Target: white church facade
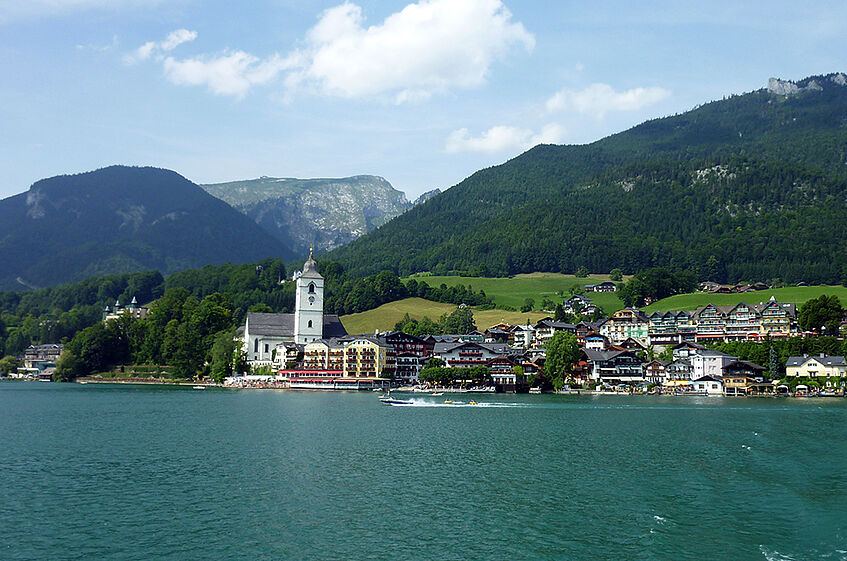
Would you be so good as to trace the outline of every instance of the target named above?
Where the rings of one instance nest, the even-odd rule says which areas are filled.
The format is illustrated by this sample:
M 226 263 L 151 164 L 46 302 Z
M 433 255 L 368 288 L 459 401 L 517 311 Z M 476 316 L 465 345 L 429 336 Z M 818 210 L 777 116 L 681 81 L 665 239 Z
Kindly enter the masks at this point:
M 271 365 L 282 361 L 281 353 L 290 354 L 295 345 L 301 350 L 307 344 L 324 338 L 341 337 L 348 335 L 337 315 L 324 314 L 324 278 L 318 273 L 317 266 L 311 253 L 302 270 L 296 277 L 295 312 L 290 314 L 249 312 L 245 321 L 243 338 L 244 348 L 248 363 L 253 366 Z

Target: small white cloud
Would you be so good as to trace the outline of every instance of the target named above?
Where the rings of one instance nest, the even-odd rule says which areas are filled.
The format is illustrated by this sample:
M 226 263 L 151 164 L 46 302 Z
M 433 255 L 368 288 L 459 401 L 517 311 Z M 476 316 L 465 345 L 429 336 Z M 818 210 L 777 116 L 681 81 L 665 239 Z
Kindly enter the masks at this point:
M 352 98 L 390 94 L 397 103 L 426 99 L 433 94 L 453 88 L 472 88 L 484 83 L 494 59 L 504 56 L 515 43 L 530 51 L 534 46 L 534 38 L 521 23 L 512 21 L 512 15 L 500 0 L 420 0 L 387 17 L 381 24 L 365 27 L 361 7 L 348 2 L 323 12 L 318 22 L 307 34 L 305 48 L 293 55 L 292 60 L 298 60 L 297 69 L 286 80 L 290 89 L 305 86 L 324 94 Z
M 608 111 L 630 111 L 637 110 L 662 100 L 670 96 L 670 91 L 660 87 L 635 88 L 620 92 L 616 92 L 609 84 L 595 83 L 580 91 L 565 89 L 560 90 L 545 103 L 549 112 L 568 110 L 590 115 L 601 119 Z
M 524 150 L 543 143 L 561 143 L 565 136 L 565 129 L 557 124 L 551 123 L 544 126 L 540 132 L 535 133 L 531 130 L 512 126 L 495 126 L 476 137 L 471 136 L 467 128 L 462 128 L 451 133 L 446 140 L 445 149 L 448 153 L 475 152 L 493 153 L 519 149 Z
M 291 62 L 276 55 L 263 61 L 241 50 L 210 57 L 203 57 L 180 60 L 168 56 L 164 61 L 164 70 L 166 78 L 176 85 L 206 85 L 214 94 L 231 96 L 242 98 L 253 85 L 264 84 L 274 79 L 282 71 L 290 67 Z
M 170 32 L 165 39 L 159 42 L 150 41 L 145 43 L 130 53 L 124 56 L 125 63 L 132 64 L 149 59 L 153 57 L 157 60 L 163 60 L 165 52 L 169 52 L 181 44 L 192 41 L 197 38 L 197 32 L 184 29 L 180 29 Z

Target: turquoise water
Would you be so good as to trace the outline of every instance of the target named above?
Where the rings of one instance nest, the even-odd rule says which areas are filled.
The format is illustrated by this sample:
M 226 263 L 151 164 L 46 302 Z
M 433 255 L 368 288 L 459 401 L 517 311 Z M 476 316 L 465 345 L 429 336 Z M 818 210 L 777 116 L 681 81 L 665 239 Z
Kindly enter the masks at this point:
M 657 397 L 483 396 L 480 406 L 436 407 L 444 398 L 416 397 L 417 407 L 390 407 L 378 404 L 375 394 L 205 390 L 141 386 L 71 385 L 3 382 L 0 393 L 0 559 L 110 560 L 351 559 L 410 560 L 699 559 L 847 560 L 847 400 L 773 400 Z

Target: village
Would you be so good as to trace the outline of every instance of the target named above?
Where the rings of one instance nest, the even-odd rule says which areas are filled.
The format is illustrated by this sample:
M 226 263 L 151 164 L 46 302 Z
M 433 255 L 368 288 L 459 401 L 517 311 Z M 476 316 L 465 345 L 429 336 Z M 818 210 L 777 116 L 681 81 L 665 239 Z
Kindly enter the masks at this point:
M 311 256 L 297 276 L 297 304 L 294 314 L 249 313 L 239 335 L 251 372 L 228 378 L 224 384 L 233 387 L 277 387 L 293 389 L 426 389 L 439 382 L 421 376 L 429 366 L 467 370 L 468 374 L 449 381 L 451 386 L 496 392 L 538 392 L 544 386 L 548 344 L 559 332 L 573 335 L 580 355 L 572 366 L 564 391 L 577 390 L 742 396 L 829 394 L 843 395 L 842 381 L 847 374 L 847 364 L 843 356 L 791 356 L 786 365 L 786 378 L 821 380 L 819 392 L 804 384 L 781 384 L 766 378 L 768 368 L 706 347 L 707 343 L 772 340 L 799 336 L 796 305 L 771 299 L 752 306 L 743 302 L 730 306 L 706 305 L 695 310 L 645 313 L 635 308 L 625 308 L 597 321 L 562 322 L 548 316 L 532 324 L 514 325 L 503 323 L 468 333 L 418 336 L 396 331 L 348 335 L 337 316 L 322 314 L 323 281 Z M 600 311 L 584 293 L 565 300 L 563 306 L 567 314 L 600 315 Z M 586 292 L 616 291 L 614 282 L 586 286 Z M 716 292 L 725 288 L 707 287 Z

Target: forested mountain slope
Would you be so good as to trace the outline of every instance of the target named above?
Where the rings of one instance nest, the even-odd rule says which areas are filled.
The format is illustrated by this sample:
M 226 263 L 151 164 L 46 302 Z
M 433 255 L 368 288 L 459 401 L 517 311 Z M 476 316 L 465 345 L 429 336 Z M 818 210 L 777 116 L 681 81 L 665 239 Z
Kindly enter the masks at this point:
M 26 192 L 0 201 L 0 256 L 0 289 L 12 290 L 35 286 L 50 286 L 98 275 L 156 269 L 164 274 L 208 264 L 255 261 L 266 257 L 293 258 L 292 251 L 245 216 L 173 171 L 146 167 L 113 166 L 92 172 L 54 177 L 38 181 Z
M 342 263 L 350 273 L 362 275 L 389 268 L 402 275 L 428 270 L 438 273 L 454 270 L 500 275 L 534 271 L 573 272 L 582 266 L 599 273 L 618 267 L 629 273 L 655 265 L 694 270 L 703 278 L 721 281 L 781 279 L 790 282 L 840 282 L 847 270 L 847 77 L 842 74 L 810 77 L 795 83 L 771 80 L 767 88 L 704 105 L 682 114 L 651 121 L 588 145 L 540 145 L 503 164 L 477 172 L 459 184 L 416 207 L 372 233 L 329 253 L 326 258 Z

